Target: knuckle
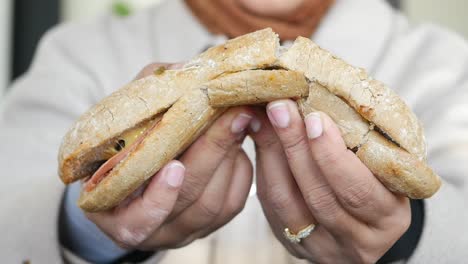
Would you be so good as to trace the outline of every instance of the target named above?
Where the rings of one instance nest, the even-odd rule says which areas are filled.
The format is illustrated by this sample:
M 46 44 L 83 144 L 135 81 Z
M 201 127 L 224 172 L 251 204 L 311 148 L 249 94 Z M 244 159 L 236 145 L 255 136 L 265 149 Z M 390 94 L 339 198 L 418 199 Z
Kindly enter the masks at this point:
M 143 199 L 142 203 L 142 207 L 143 211 L 149 218 L 161 223 L 165 220 L 170 213 L 170 212 L 165 206 L 163 201 L 156 200 L 152 199 Z
M 198 198 L 197 195 L 189 192 L 180 192 L 177 202 L 175 207 L 178 209 L 182 209 L 187 207 L 193 205 L 197 198 Z
M 300 135 L 289 135 L 287 138 L 283 139 L 283 147 L 286 154 L 286 156 L 291 158 L 299 154 L 300 155 L 309 151 L 309 148 L 308 141 L 304 136 Z
M 315 160 L 318 165 L 318 166 L 323 168 L 325 167 L 332 168 L 340 164 L 345 161 L 346 153 L 347 149 L 343 149 L 340 151 L 329 151 L 325 150 L 321 151 L 320 152 L 315 154 Z
M 158 224 L 158 225 L 164 222 L 167 217 L 169 216 L 170 212 L 168 209 L 154 207 L 147 210 L 145 210 L 145 214 L 154 222 Z
M 193 204 L 200 196 L 206 185 L 206 180 L 203 180 L 193 174 L 189 168 L 188 167 L 186 171 L 186 175 L 184 178 L 184 183 L 180 191 L 179 190 L 178 203 L 181 205 L 187 206 Z
M 372 194 L 376 187 L 376 181 L 363 181 L 361 182 L 355 183 L 340 192 L 340 196 L 341 200 L 345 205 L 356 209 L 360 209 L 368 206 L 373 203 L 373 199 L 370 199 Z
M 374 255 L 374 250 L 361 250 L 357 251 L 357 257 L 358 261 L 357 263 L 369 264 L 376 263 L 376 262 L 378 259 L 378 258 L 375 253 Z
M 231 141 L 224 138 L 217 137 L 213 137 L 212 139 L 211 137 L 211 145 L 212 145 L 214 149 L 221 153 L 228 153 L 232 144 L 232 142 Z
M 223 161 L 231 161 L 231 162 L 236 160 L 238 156 L 241 149 L 241 148 L 240 144 L 238 148 L 231 148 L 226 154 Z
M 233 144 L 234 139 L 231 137 L 224 137 L 224 138 L 217 135 L 214 135 L 210 136 L 206 135 L 202 137 L 202 145 L 207 147 L 210 150 L 214 152 L 219 154 L 224 155 L 229 152 L 230 149 Z
M 281 153 L 283 150 L 280 142 L 278 138 L 276 137 L 270 136 L 266 136 L 268 137 L 263 137 L 256 140 L 256 147 L 259 149 L 257 150 L 264 153 L 267 152 L 274 152 Z
M 164 250 L 178 248 L 181 242 L 187 238 L 187 234 L 181 231 L 179 227 L 174 228 L 167 225 L 164 225 L 157 229 L 157 231 L 152 233 L 150 237 L 138 246 L 138 249 L 145 251 Z
M 284 191 L 283 186 L 277 185 L 270 188 L 270 189 L 267 193 L 267 198 L 268 202 L 272 208 L 274 210 L 278 212 L 282 212 L 288 209 L 293 201 L 293 197 L 287 194 L 289 193 Z
M 284 151 L 288 154 L 293 154 L 299 151 L 310 148 L 307 140 L 304 136 L 295 134 L 296 133 L 291 133 L 282 139 Z
M 125 227 L 119 227 L 113 237 L 113 241 L 120 247 L 126 249 L 132 249 L 136 247 L 146 238 L 146 234 L 143 232 L 139 230 L 133 230 L 129 228 Z
M 220 214 L 222 207 L 221 203 L 215 199 L 210 199 L 212 200 L 206 199 L 204 199 L 199 201 L 198 206 L 199 209 L 204 216 L 208 219 L 213 219 L 217 217 Z
M 190 244 L 198 239 L 202 238 L 203 232 L 200 231 L 200 232 L 193 233 L 187 236 L 181 236 L 181 237 L 176 245 L 177 249 L 178 248 L 184 247 Z M 210 234 L 208 231 L 208 235 Z
M 387 245 L 383 244 L 381 239 L 377 238 L 374 234 L 368 234 L 366 235 L 362 235 L 359 239 L 355 240 L 353 244 L 349 244 L 349 251 L 352 257 L 354 263 L 359 263 L 368 264 L 375 263 L 379 259 L 379 255 L 383 248 L 387 248 Z
M 393 236 L 397 235 L 397 239 L 407 231 L 411 224 L 412 216 L 411 209 L 408 202 L 403 205 L 396 206 L 392 207 L 392 211 L 390 215 L 383 216 L 382 220 L 378 223 L 378 227 L 380 230 L 387 231 Z M 408 200 L 407 197 L 403 199 Z
M 410 226 L 411 224 L 412 218 L 411 209 L 409 205 L 407 206 L 403 206 L 399 211 L 399 212 L 395 218 L 399 221 L 398 222 L 397 226 L 399 226 L 399 230 L 401 233 L 402 234 L 406 232 Z
M 339 207 L 337 201 L 336 203 L 335 195 L 329 186 L 325 184 L 317 186 L 305 192 L 305 199 L 308 205 L 314 210 L 320 213 L 321 216 L 327 218 L 333 218 L 336 216 Z
M 154 251 L 155 249 L 160 250 L 162 250 L 175 249 L 180 247 L 181 240 L 182 238 L 177 234 L 173 234 L 175 235 L 171 235 L 171 237 L 167 237 L 160 239 L 157 240 L 159 241 L 151 241 L 151 243 L 147 244 L 146 243 L 146 242 L 138 247 L 138 249 L 145 251 Z
M 226 208 L 227 206 L 228 216 L 229 218 L 233 217 L 237 215 L 243 210 L 245 206 L 245 202 L 244 202 L 240 200 L 236 201 L 231 201 L 227 203 Z
M 409 214 L 405 216 L 402 220 L 400 226 L 400 230 L 401 234 L 404 234 L 409 228 L 411 224 L 411 214 Z

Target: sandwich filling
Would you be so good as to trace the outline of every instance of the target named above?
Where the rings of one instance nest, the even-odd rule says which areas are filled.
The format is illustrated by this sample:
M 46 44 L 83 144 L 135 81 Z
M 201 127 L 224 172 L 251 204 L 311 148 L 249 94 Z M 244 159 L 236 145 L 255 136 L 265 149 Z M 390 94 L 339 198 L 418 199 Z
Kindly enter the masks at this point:
M 118 137 L 114 140 L 114 144 L 110 145 L 104 152 L 104 156 L 105 160 L 103 164 L 94 172 L 92 176 L 85 180 L 84 190 L 88 192 L 93 190 L 109 173 L 114 167 L 128 156 L 145 138 L 148 134 L 156 125 L 160 121 L 161 117 L 156 117 L 155 119 L 145 122 L 141 125 L 127 131 L 123 133 Z

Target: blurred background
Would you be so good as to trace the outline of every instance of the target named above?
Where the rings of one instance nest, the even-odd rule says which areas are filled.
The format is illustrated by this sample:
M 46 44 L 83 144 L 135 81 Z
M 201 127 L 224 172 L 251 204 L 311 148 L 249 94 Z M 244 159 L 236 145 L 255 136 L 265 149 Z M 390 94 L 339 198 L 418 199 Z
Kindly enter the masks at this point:
M 88 20 L 103 14 L 113 14 L 119 16 L 127 16 L 136 10 L 168 0 L 0 0 L 0 105 L 2 97 L 11 81 L 19 76 L 27 70 L 38 41 L 44 32 L 58 23 L 65 21 L 73 21 Z M 429 22 L 439 24 L 457 31 L 468 39 L 468 16 L 466 12 L 468 8 L 468 0 L 388 0 L 394 7 L 400 10 L 415 22 Z

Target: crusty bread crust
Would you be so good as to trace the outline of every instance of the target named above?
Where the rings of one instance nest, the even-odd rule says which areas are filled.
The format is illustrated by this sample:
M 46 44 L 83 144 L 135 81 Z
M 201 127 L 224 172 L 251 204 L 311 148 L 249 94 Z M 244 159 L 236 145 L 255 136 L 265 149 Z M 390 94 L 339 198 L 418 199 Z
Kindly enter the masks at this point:
M 173 159 L 195 140 L 203 129 L 225 110 L 222 108 L 213 108 L 209 106 L 207 97 L 205 93 L 197 88 L 188 92 L 182 97 L 169 109 L 155 128 L 129 156 L 121 162 L 91 191 L 87 192 L 83 191 L 78 202 L 79 207 L 87 211 L 100 211 L 112 208 L 133 192 L 147 180 L 163 167 L 166 163 Z
M 371 124 L 354 110 L 346 101 L 337 96 L 321 85 L 316 82 L 311 82 L 309 86 L 309 93 L 307 98 L 297 100 L 300 112 L 304 117 L 312 112 L 319 111 L 326 113 L 334 120 L 338 127 L 348 148 L 353 150 L 360 159 L 387 188 L 397 193 L 403 194 L 414 199 L 419 199 L 428 198 L 438 190 L 441 184 L 439 177 L 426 165 L 424 161 L 419 160 L 417 156 L 406 151 L 374 130 L 375 126 Z M 272 90 L 267 84 L 261 89 L 250 90 L 248 94 L 241 92 L 234 95 L 225 103 L 221 100 L 219 100 L 217 90 L 223 90 L 218 88 L 223 84 L 218 82 L 216 86 L 212 85 L 210 87 L 213 92 L 213 97 L 210 97 L 210 103 L 215 100 L 217 106 L 230 106 L 234 105 L 236 99 L 240 105 L 245 104 L 249 98 L 257 96 L 251 92 L 258 92 L 260 97 Z M 282 98 L 294 96 L 290 94 Z
M 271 65 L 276 61 L 279 42 L 278 35 L 269 28 L 230 40 L 224 44 L 209 49 L 189 62 L 180 70 L 167 70 L 162 73 L 134 81 L 105 98 L 80 117 L 64 137 L 59 152 L 59 175 L 66 184 L 87 176 L 85 167 L 90 163 L 101 159 L 103 146 L 126 130 L 165 111 L 185 93 L 222 74 L 244 70 L 260 68 Z
M 294 98 L 309 97 L 297 100 L 302 114 L 307 114 L 312 111 L 322 111 L 328 114 L 337 124 L 347 145 L 389 190 L 415 198 L 428 198 L 437 191 L 441 183 L 439 178 L 425 163 L 425 145 L 422 127 L 407 105 L 389 88 L 368 76 L 364 70 L 353 67 L 322 49 L 308 39 L 298 38 L 292 47 L 280 56 L 278 36 L 270 29 L 265 29 L 229 41 L 225 44 L 210 49 L 188 63 L 181 70 L 169 70 L 133 82 L 109 96 L 92 108 L 80 118 L 64 138 L 59 155 L 59 170 L 62 180 L 67 183 L 89 175 L 90 164 L 100 160 L 102 151 L 121 133 L 157 116 L 163 118 L 148 134 L 141 144 L 111 170 L 107 176 L 93 190 L 80 194 L 79 207 L 90 212 L 106 210 L 117 205 L 187 147 L 229 106 L 261 103 L 282 98 Z
M 292 98 L 297 99 L 308 95 L 309 86 L 304 75 L 294 71 L 280 70 L 249 70 L 225 75 L 208 82 L 200 88 L 206 90 L 210 101 L 210 105 L 215 107 L 223 106 L 242 105 L 263 103 L 272 101 L 276 99 L 287 98 Z
M 365 70 L 360 68 L 354 67 L 324 50 L 307 38 L 299 37 L 294 43 L 279 59 L 279 65 L 287 69 L 298 71 L 304 73 L 306 77 L 321 84 L 333 93 L 342 98 L 349 104 L 363 117 L 377 126 L 407 151 L 415 155 L 421 160 L 426 160 L 426 148 L 422 126 L 412 111 L 396 93 L 381 82 L 369 77 Z
M 370 124 L 351 107 L 341 99 L 316 82 L 311 82 L 309 89 L 309 95 L 306 99 L 297 100 L 300 112 L 305 116 L 314 111 L 320 111 L 329 115 L 338 126 L 345 142 L 349 149 L 354 149 L 360 146 L 371 129 Z
M 59 151 L 59 167 L 60 176 L 65 183 L 71 182 L 87 176 L 80 173 L 86 164 L 93 161 L 99 160 L 105 148 L 104 146 L 109 144 L 111 139 L 116 137 L 129 128 L 134 127 L 145 120 L 149 119 L 158 114 L 165 111 L 184 93 L 184 84 L 189 85 L 184 73 L 179 73 L 172 71 L 167 71 L 160 76 L 150 76 L 133 82 L 125 86 L 104 99 L 81 116 L 65 136 Z M 156 93 L 159 96 L 148 96 Z M 179 79 L 176 75 L 182 76 Z
M 333 94 L 321 85 L 316 83 L 312 83 L 310 88 L 309 97 L 298 101 L 299 107 L 304 116 L 314 111 L 321 111 L 327 113 L 336 123 L 342 134 L 344 140 L 348 148 L 353 149 L 358 157 L 388 189 L 407 196 L 414 199 L 421 199 L 430 197 L 440 188 L 441 182 L 439 178 L 425 162 L 420 160 L 414 155 L 401 148 L 377 132 L 373 130 L 373 126 L 369 122 L 363 118 L 343 100 Z
M 388 189 L 395 192 L 409 197 L 415 199 L 422 199 L 431 197 L 441 187 L 441 180 L 429 166 L 425 162 L 420 160 L 414 155 L 395 145 L 379 133 L 375 131 L 371 131 L 368 135 L 366 140 L 356 153 L 358 157 L 374 174 Z

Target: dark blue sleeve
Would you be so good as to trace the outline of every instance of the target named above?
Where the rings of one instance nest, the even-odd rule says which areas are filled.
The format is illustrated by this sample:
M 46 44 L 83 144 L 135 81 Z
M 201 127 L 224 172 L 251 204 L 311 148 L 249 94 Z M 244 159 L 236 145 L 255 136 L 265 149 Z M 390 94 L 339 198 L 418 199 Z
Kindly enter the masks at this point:
M 80 183 L 76 183 L 69 186 L 65 192 L 60 215 L 59 226 L 60 241 L 63 246 L 71 251 L 78 256 L 92 263 L 110 263 L 128 254 L 128 252 L 120 248 L 109 238 L 93 223 L 89 221 L 81 210 L 76 204 L 80 191 Z
M 377 263 L 380 264 L 393 262 L 397 261 L 406 260 L 410 258 L 416 248 L 421 236 L 424 224 L 424 200 L 410 200 L 412 217 L 411 223 L 409 228 L 403 235 L 386 253 Z

